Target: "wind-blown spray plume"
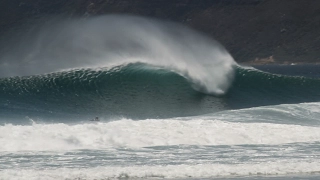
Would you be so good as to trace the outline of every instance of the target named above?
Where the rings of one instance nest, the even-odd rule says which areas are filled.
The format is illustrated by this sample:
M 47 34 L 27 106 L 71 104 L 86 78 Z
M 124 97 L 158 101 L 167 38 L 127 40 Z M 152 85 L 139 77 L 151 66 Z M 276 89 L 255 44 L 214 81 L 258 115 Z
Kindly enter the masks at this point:
M 111 67 L 116 65 L 139 62 L 146 63 L 155 66 L 159 66 L 173 71 L 181 75 L 190 81 L 195 89 L 202 92 L 219 95 L 225 93 L 229 86 L 233 78 L 233 67 L 235 63 L 233 59 L 225 49 L 215 41 L 188 28 L 174 23 L 166 22 L 139 17 L 110 15 L 79 20 L 70 20 L 52 24 L 44 27 L 29 39 L 21 42 L 19 48 L 1 58 L 2 65 L 0 66 L 1 76 L 15 76 L 41 74 L 65 70 L 69 69 Z

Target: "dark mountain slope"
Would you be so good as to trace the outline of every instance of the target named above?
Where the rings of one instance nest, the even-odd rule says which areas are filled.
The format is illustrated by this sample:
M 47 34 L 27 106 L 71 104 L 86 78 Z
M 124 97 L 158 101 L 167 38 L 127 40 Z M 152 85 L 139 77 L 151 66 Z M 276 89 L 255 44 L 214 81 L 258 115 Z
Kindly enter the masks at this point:
M 31 24 L 36 21 L 50 17 L 58 16 L 66 18 L 71 17 L 84 17 L 97 15 L 114 13 L 139 15 L 169 20 L 183 23 L 207 34 L 213 37 L 222 43 L 230 52 L 238 62 L 249 62 L 256 59 L 269 58 L 269 62 L 275 60 L 276 63 L 289 63 L 296 62 L 309 63 L 320 62 L 320 0 L 204 0 L 67 0 L 4 0 L 0 2 L 0 31 L 2 35 L 1 44 L 6 43 L 3 36 L 11 36 L 4 32 L 17 32 L 25 29 L 25 24 Z

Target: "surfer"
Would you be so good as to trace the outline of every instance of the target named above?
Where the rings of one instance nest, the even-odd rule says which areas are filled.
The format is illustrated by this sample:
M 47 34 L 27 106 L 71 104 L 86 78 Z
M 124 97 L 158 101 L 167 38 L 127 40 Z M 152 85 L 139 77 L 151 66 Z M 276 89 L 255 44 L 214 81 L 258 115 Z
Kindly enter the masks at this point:
M 99 119 L 100 118 L 96 117 L 93 119 L 89 121 L 99 121 Z

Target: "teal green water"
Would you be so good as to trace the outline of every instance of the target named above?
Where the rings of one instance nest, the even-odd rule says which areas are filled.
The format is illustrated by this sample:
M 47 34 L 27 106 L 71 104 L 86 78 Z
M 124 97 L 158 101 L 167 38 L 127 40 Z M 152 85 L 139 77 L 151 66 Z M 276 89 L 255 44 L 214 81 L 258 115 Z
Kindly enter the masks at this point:
M 225 110 L 291 103 L 316 102 L 320 101 L 320 80 L 314 77 L 280 75 L 263 72 L 255 69 L 240 67 L 236 68 L 235 80 L 226 94 L 219 96 L 201 93 L 193 89 L 194 84 L 182 76 L 170 70 L 142 63 L 135 63 L 106 69 L 97 70 L 89 69 L 72 70 L 68 71 L 43 75 L 21 77 L 1 78 L 0 83 L 0 98 L 2 102 L 0 110 L 1 117 L 5 117 L 6 121 L 10 119 L 40 118 L 44 120 L 69 119 L 73 121 L 99 116 L 108 119 L 116 117 L 124 117 L 136 119 L 177 117 L 199 115 Z

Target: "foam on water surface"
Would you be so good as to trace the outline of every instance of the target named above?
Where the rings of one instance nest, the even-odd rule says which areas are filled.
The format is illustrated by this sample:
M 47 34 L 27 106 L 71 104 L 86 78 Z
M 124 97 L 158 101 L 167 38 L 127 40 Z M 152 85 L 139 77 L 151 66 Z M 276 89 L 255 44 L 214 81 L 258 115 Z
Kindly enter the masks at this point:
M 73 125 L 61 124 L 35 124 L 28 126 L 12 125 L 8 124 L 0 127 L 0 151 L 25 151 L 30 150 L 35 151 L 85 149 L 95 149 L 115 147 L 125 147 L 136 148 L 152 146 L 189 145 L 225 145 L 248 144 L 277 144 L 299 142 L 311 142 L 320 140 L 320 127 L 313 127 L 297 125 L 276 124 L 266 123 L 248 123 L 226 122 L 218 120 L 205 120 L 201 119 L 189 120 L 177 120 L 173 119 L 159 120 L 146 120 L 136 121 L 123 119 L 116 121 L 104 123 L 90 123 Z
M 103 167 L 84 169 L 75 169 L 63 168 L 48 170 L 22 170 L 18 171 L 14 170 L 7 170 L 0 172 L 0 175 L 5 179 L 24 179 L 28 180 L 37 179 L 46 179 L 50 180 L 65 179 L 128 179 L 153 179 L 164 178 L 168 179 L 199 178 L 210 178 L 225 177 L 263 175 L 283 175 L 306 174 L 320 173 L 320 162 L 296 162 L 292 163 L 284 162 L 269 162 L 271 163 L 259 164 L 243 164 L 239 165 L 209 164 L 187 165 L 145 166 L 121 167 Z

